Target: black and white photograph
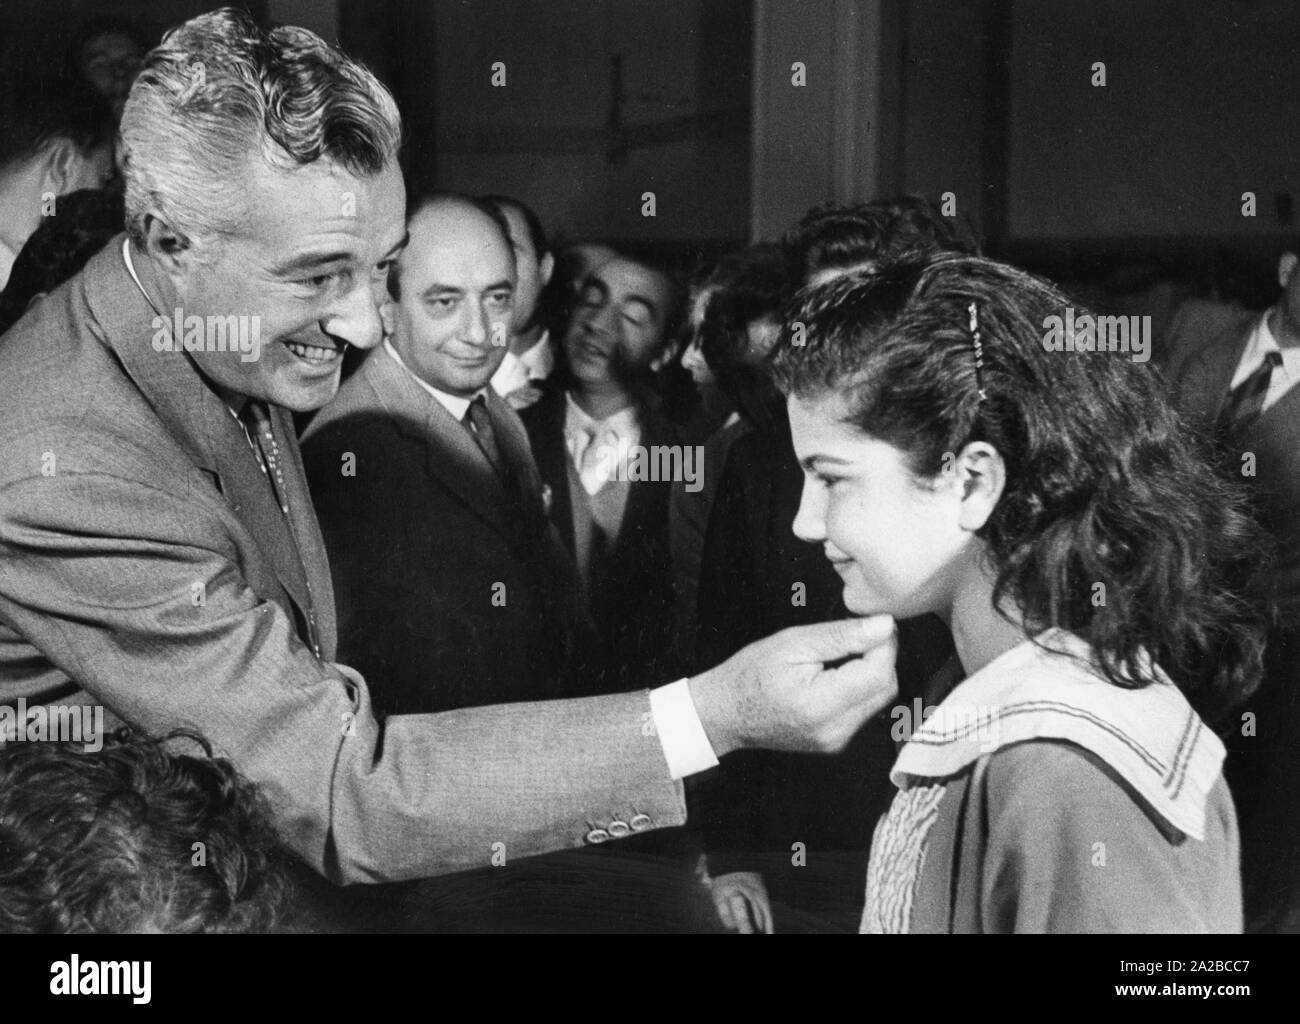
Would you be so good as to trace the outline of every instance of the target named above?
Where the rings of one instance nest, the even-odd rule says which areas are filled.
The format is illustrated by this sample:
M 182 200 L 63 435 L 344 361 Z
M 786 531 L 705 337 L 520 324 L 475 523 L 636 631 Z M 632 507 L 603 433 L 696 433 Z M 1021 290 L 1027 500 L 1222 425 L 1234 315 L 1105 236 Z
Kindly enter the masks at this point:
M 1300 31 L 1294 0 L 251 0 L 2 0 L 0 46 L 0 934 L 74 937 L 160 935 L 1054 934 L 1171 937 L 1124 946 L 1097 981 L 1116 1003 L 1166 995 L 1240 1005 L 1252 995 L 1249 961 L 1220 937 L 1300 933 Z M 150 961 L 46 939 L 33 992 L 150 1002 Z M 247 938 L 221 944 L 225 958 L 256 958 Z

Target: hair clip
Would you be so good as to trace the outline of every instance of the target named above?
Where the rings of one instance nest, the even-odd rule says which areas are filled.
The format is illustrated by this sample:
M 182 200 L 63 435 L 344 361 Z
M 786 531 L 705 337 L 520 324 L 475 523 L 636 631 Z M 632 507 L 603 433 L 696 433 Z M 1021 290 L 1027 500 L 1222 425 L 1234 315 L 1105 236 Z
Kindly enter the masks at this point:
M 983 379 L 983 352 L 978 320 L 977 305 L 973 300 L 969 307 L 970 318 L 969 329 L 971 333 L 975 356 L 975 364 L 977 385 L 980 401 L 987 400 Z

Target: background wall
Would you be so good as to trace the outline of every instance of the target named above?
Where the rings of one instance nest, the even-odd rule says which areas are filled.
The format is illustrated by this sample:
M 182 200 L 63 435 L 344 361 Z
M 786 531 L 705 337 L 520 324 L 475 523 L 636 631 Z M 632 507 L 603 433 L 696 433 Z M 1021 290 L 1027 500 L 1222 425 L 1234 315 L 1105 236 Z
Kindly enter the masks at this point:
M 406 168 L 414 186 L 516 193 L 536 204 L 548 225 L 569 237 L 639 238 L 691 249 L 777 235 L 813 203 L 913 192 L 938 198 L 947 191 L 987 240 L 989 250 L 1059 274 L 1087 273 L 1114 261 L 1170 260 L 1200 272 L 1253 260 L 1264 266 L 1300 232 L 1293 206 L 1298 183 L 1295 135 L 1300 113 L 1300 4 L 1293 0 L 457 0 L 256 0 L 248 6 L 267 19 L 308 24 L 368 61 L 397 93 L 407 124 Z M 154 33 L 213 5 L 205 0 L 5 0 L 0 6 L 0 66 L 7 81 L 25 82 L 56 65 L 76 24 L 93 13 L 128 12 Z M 1241 217 L 1241 192 L 1258 196 L 1257 217 Z M 641 194 L 656 192 L 657 217 L 641 217 Z M 1092 63 L 1106 63 L 1107 85 L 1092 87 Z M 492 63 L 505 63 L 506 86 L 492 87 Z M 806 65 L 806 86 L 790 83 L 794 60 Z
M 756 69 L 806 52 L 823 70 L 804 96 L 756 85 L 753 234 L 771 238 L 802 208 L 822 199 L 866 199 L 909 191 L 939 200 L 947 191 L 986 241 L 986 250 L 1064 280 L 1105 280 L 1108 287 L 1139 288 L 1152 277 L 1176 275 L 1257 305 L 1275 296 L 1275 257 L 1300 237 L 1293 206 L 1298 177 L 1296 129 L 1300 116 L 1300 5 L 1291 0 L 836 0 L 798 5 L 783 0 L 757 0 Z M 845 117 L 844 104 L 827 82 L 856 82 L 857 116 Z M 1242 217 L 1242 192 L 1257 194 L 1257 217 Z M 1091 85 L 1094 60 L 1106 63 L 1106 86 Z M 847 7 L 866 29 L 844 31 Z M 784 148 L 802 158 L 773 158 Z
M 756 238 L 775 238 L 814 202 L 892 193 L 897 163 L 896 143 L 899 136 L 898 43 L 902 36 L 901 4 L 895 0 L 824 0 L 814 6 L 799 0 L 755 0 L 756 17 L 753 94 L 751 235 Z
M 1 0 L 0 5 L 0 67 L 7 81 L 37 79 L 61 68 L 65 49 L 81 24 L 95 16 L 114 14 L 133 20 L 152 38 L 159 38 L 164 31 L 198 14 L 222 5 L 208 0 L 39 0 Z M 259 17 L 265 17 L 268 4 L 263 0 L 245 0 L 235 6 L 243 6 Z M 324 0 L 323 11 L 333 9 L 332 0 Z M 311 0 L 297 0 L 296 7 L 306 6 Z
M 1014 4 L 1008 182 L 1010 235 L 1021 238 L 1224 236 L 1259 237 L 1293 226 L 1280 221 L 1275 197 L 1300 191 L 1297 130 L 1300 126 L 1300 9 L 1294 0 L 1146 0 L 1024 1 Z M 1261 201 L 1255 219 L 1241 217 L 1242 192 L 1253 189 Z M 1093 61 L 1106 63 L 1107 86 L 1095 89 L 1090 83 Z
M 414 138 L 408 161 L 414 186 L 513 193 L 535 205 L 546 223 L 560 226 L 569 237 L 593 236 L 681 242 L 744 238 L 749 208 L 749 113 L 752 18 L 749 0 L 661 0 L 651 6 L 637 0 L 554 0 L 523 4 L 514 0 L 453 0 L 415 10 L 399 5 L 406 17 L 402 33 L 389 35 L 385 62 L 398 80 L 397 88 L 424 132 Z M 655 192 L 656 216 L 642 217 L 642 193 Z M 493 85 L 494 63 L 504 64 L 505 86 Z

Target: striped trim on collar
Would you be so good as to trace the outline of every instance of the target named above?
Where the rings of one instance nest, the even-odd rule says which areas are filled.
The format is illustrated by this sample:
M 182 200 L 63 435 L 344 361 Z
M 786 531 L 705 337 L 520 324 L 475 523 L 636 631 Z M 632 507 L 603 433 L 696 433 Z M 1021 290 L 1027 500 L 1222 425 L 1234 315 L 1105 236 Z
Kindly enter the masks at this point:
M 1086 641 L 1057 628 L 1013 648 L 958 685 L 911 736 L 890 773 L 899 787 L 958 774 L 979 757 L 1011 744 L 1035 740 L 1071 742 L 1099 756 L 1173 827 L 1197 840 L 1204 838 L 1208 795 L 1219 777 L 1225 753 L 1222 742 L 1204 724 L 1183 695 L 1157 667 L 1157 682 L 1139 689 L 1124 689 L 1107 682 L 1092 662 L 1092 650 Z

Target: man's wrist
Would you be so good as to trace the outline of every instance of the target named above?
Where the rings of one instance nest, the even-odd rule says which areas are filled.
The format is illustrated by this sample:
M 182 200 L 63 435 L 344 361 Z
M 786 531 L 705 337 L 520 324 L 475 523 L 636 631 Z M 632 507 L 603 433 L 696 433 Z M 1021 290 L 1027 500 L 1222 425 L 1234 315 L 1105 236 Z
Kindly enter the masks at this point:
M 702 726 L 714 750 L 719 758 L 746 745 L 735 729 L 736 711 L 728 690 L 717 677 L 715 668 L 687 680 L 691 696 Z
M 694 703 L 688 680 L 682 680 L 650 691 L 650 705 L 655 727 L 672 778 L 676 780 L 707 770 L 718 764 L 718 757 Z

